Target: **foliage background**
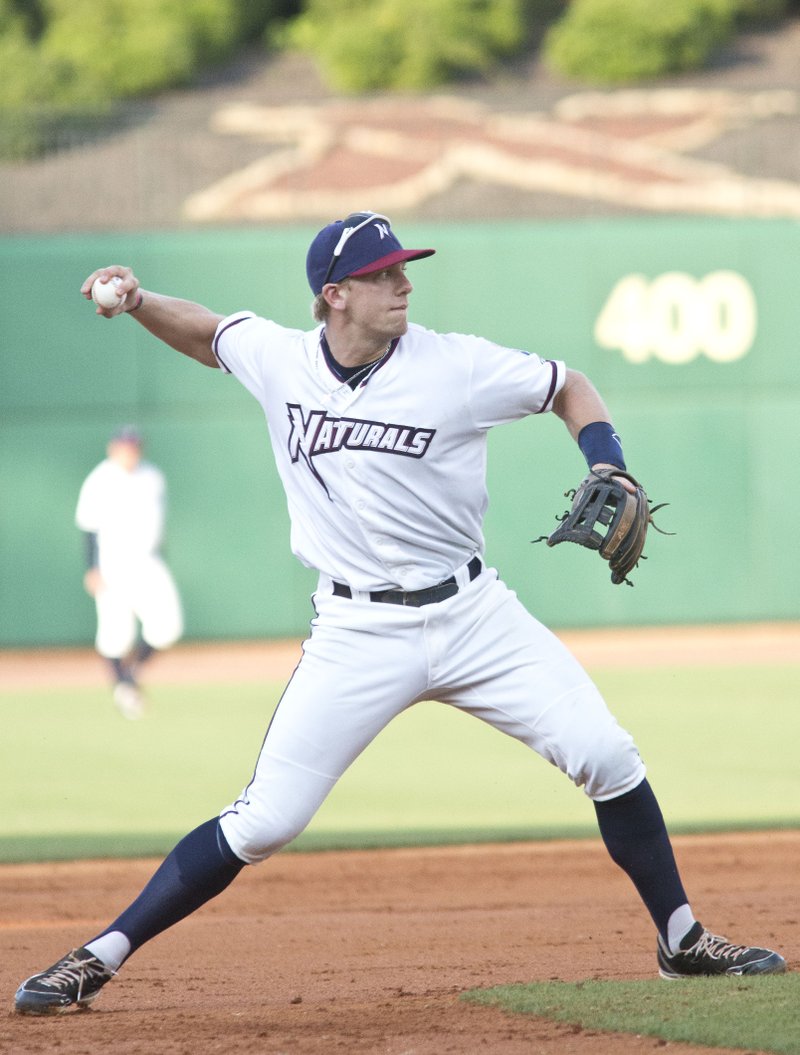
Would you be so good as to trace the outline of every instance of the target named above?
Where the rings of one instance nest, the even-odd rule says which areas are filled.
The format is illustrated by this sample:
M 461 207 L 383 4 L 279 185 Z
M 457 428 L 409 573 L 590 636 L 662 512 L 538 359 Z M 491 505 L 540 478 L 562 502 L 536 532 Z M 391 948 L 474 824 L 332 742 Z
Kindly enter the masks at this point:
M 379 90 L 425 91 L 456 80 L 484 76 L 540 46 L 552 69 L 589 84 L 636 82 L 678 70 L 698 68 L 742 25 L 779 21 L 796 5 L 796 0 L 676 0 L 666 5 L 657 0 L 473 0 L 287 0 L 140 0 L 134 5 L 98 4 L 95 0 L 0 0 L 0 158 L 31 157 L 48 149 L 58 129 L 68 125 L 90 137 L 106 128 L 119 102 L 198 82 L 246 48 L 298 49 L 311 55 L 330 89 L 350 94 Z

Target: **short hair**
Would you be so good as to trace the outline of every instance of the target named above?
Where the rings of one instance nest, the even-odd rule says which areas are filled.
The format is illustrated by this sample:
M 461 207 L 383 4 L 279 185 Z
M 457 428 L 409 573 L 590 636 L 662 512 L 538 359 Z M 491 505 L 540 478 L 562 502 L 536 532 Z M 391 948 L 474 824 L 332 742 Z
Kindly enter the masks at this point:
M 319 323 L 324 323 L 330 315 L 330 306 L 325 299 L 324 294 L 321 292 L 315 296 L 311 306 L 311 311 L 313 319 Z M 335 284 L 341 286 L 346 285 L 349 281 L 349 275 Z

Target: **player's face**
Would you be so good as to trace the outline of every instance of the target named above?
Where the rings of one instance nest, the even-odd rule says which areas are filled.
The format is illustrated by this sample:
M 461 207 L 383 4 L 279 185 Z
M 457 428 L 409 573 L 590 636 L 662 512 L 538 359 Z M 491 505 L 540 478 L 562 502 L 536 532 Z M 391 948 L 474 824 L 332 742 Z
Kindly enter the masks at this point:
M 140 461 L 141 457 L 141 449 L 139 445 L 135 443 L 127 441 L 112 441 L 108 447 L 108 452 L 109 458 L 122 468 L 129 472 L 136 468 Z
M 377 340 L 390 340 L 405 333 L 408 327 L 407 313 L 409 296 L 413 289 L 405 273 L 405 264 L 399 263 L 384 270 L 360 277 L 351 277 L 347 282 L 347 309 L 350 322 L 367 334 L 374 335 Z

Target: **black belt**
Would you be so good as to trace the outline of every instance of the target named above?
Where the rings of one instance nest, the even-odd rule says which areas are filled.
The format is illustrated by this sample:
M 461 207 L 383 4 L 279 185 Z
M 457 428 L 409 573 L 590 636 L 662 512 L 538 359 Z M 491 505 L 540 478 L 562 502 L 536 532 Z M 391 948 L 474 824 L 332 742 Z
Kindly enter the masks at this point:
M 413 591 L 389 590 L 370 592 L 369 597 L 372 602 L 384 603 L 417 607 L 440 602 L 456 594 L 460 590 L 454 575 L 431 587 Z M 483 567 L 480 557 L 476 556 L 470 560 L 467 566 L 470 581 L 475 580 L 481 572 Z M 347 585 L 333 581 L 333 595 L 352 599 L 352 591 Z

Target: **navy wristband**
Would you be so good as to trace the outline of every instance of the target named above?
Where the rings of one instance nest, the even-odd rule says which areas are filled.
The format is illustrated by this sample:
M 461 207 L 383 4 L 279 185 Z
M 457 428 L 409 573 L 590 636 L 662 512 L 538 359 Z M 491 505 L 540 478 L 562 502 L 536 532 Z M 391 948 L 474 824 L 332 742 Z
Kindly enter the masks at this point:
M 589 467 L 602 463 L 612 464 L 625 471 L 626 466 L 620 440 L 616 433 L 612 424 L 602 421 L 596 421 L 584 426 L 579 433 L 577 441 Z

